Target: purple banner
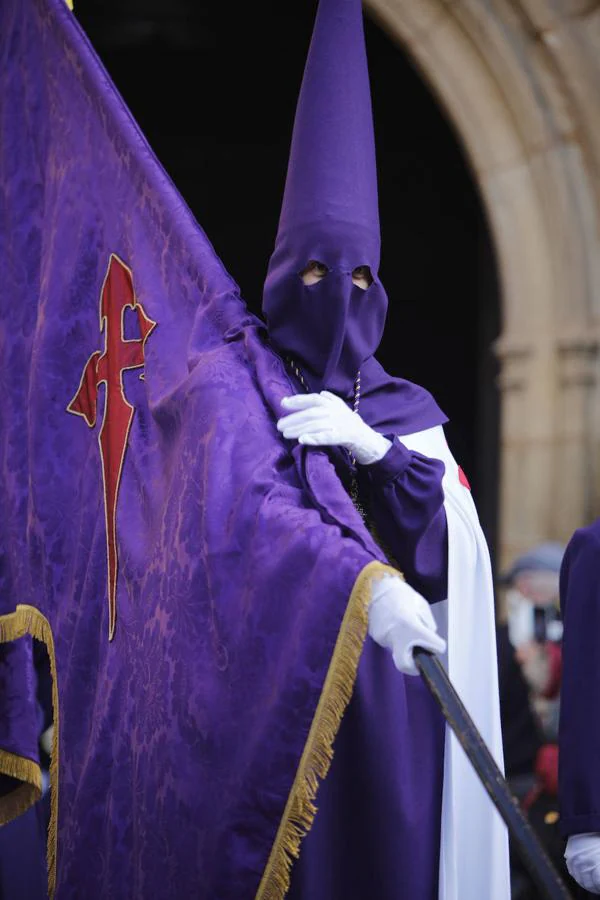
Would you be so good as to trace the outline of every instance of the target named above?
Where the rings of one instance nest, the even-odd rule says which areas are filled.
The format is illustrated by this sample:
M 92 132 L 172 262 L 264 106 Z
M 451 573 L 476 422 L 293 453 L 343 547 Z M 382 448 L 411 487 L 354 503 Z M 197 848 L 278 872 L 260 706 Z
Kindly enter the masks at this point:
M 63 0 L 5 0 L 0 7 L 0 618 L 2 690 L 0 694 L 0 772 L 22 778 L 37 762 L 30 654 L 29 633 L 46 640 L 53 652 L 58 696 L 50 870 L 59 898 L 237 898 L 283 895 L 286 861 L 310 819 L 315 774 L 323 774 L 331 742 L 352 686 L 364 631 L 368 578 L 353 587 L 364 566 L 380 556 L 324 454 L 293 449 L 275 431 L 280 399 L 293 390 L 279 358 L 268 347 L 261 324 L 249 314 L 215 253 L 143 139 Z

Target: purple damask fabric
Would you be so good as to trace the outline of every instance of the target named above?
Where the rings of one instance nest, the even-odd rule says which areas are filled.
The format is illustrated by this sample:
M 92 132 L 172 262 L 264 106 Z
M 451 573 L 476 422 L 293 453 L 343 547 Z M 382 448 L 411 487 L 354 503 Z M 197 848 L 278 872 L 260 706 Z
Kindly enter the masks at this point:
M 291 392 L 290 380 L 209 244 L 135 126 L 63 0 L 5 0 L 0 7 L 0 517 L 2 622 L 21 604 L 34 608 L 49 621 L 56 649 L 59 738 L 57 897 L 246 899 L 255 895 L 275 836 L 321 692 L 352 586 L 366 563 L 381 557 L 324 453 L 303 451 L 282 441 L 275 427 L 280 399 Z M 30 638 L 4 644 L 1 657 L 0 750 L 36 761 Z

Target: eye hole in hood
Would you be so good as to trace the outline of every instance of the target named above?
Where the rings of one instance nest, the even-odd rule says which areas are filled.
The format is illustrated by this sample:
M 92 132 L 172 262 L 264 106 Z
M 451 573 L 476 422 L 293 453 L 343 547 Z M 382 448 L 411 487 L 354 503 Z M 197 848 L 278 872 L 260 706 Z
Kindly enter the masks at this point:
M 326 264 L 318 260 L 310 260 L 304 269 L 299 273 L 305 285 L 309 286 L 317 283 L 323 279 L 328 275 L 330 270 Z M 363 264 L 353 268 L 351 275 L 353 284 L 365 291 L 372 285 L 373 279 L 369 265 Z
M 352 272 L 352 280 L 354 285 L 366 291 L 370 287 L 373 282 L 373 279 L 369 265 L 361 265 L 354 268 Z
M 324 263 L 317 260 L 310 260 L 300 274 L 305 285 L 311 285 L 317 283 L 328 275 L 329 269 Z

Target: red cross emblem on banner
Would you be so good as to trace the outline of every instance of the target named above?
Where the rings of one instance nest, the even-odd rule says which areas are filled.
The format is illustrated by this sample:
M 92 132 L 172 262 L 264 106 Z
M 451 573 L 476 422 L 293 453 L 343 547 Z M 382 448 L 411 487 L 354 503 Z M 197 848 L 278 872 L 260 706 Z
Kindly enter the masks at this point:
M 116 533 L 116 515 L 119 490 L 126 448 L 135 408 L 125 398 L 123 383 L 123 371 L 143 367 L 145 342 L 157 324 L 146 313 L 134 294 L 132 272 L 115 254 L 111 254 L 100 297 L 100 331 L 105 333 L 104 352 L 95 351 L 85 365 L 78 389 L 66 411 L 83 417 L 90 428 L 95 427 L 98 389 L 103 382 L 106 386 L 104 415 L 99 437 L 104 493 L 107 547 L 109 622 L 109 641 L 114 637 L 116 621 L 116 597 L 118 566 L 118 555 Z M 124 340 L 124 310 L 129 307 L 136 313 L 141 337 L 131 340 Z

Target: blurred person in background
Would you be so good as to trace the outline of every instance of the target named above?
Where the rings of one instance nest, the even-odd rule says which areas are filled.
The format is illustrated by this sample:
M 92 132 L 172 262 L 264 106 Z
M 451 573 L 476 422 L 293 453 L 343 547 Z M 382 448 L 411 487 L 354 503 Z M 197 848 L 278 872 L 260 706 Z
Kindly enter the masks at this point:
M 558 724 L 561 672 L 561 645 L 563 628 L 559 608 L 559 575 L 565 547 L 557 543 L 545 543 L 539 545 L 516 559 L 502 581 L 508 586 L 508 635 L 524 678 L 529 687 L 531 702 L 540 724 L 545 742 L 556 742 L 558 734 Z
M 558 727 L 560 700 L 562 657 L 562 625 L 559 608 L 559 575 L 565 547 L 556 543 L 544 543 L 516 558 L 500 582 L 507 587 L 508 623 L 498 628 L 501 704 L 507 778 L 514 794 L 519 800 L 557 868 L 568 879 L 563 857 L 564 843 L 559 826 L 558 795 Z M 535 900 L 537 892 L 517 859 L 511 859 L 513 900 Z

